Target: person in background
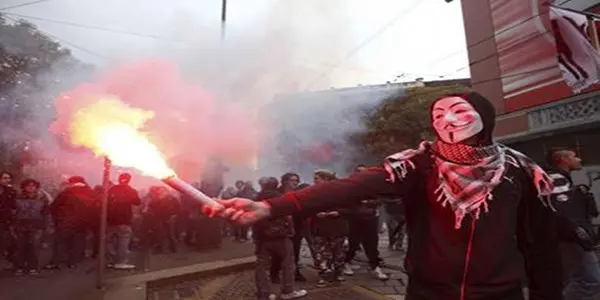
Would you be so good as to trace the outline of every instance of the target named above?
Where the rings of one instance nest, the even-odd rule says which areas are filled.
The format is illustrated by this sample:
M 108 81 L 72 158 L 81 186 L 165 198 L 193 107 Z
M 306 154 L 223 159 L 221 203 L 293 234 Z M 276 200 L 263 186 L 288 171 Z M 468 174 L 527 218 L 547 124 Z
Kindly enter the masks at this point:
M 552 205 L 559 215 L 568 220 L 561 229 L 561 251 L 566 283 L 564 290 L 564 300 L 593 300 L 600 290 L 600 267 L 597 255 L 594 251 L 595 239 L 593 227 L 590 221 L 588 207 L 588 196 L 575 187 L 570 173 L 581 169 L 581 160 L 574 151 L 566 149 L 554 149 L 547 153 L 548 173 L 554 181 L 554 188 L 552 192 Z
M 277 257 L 281 270 L 281 299 L 293 299 L 302 297 L 307 295 L 307 290 L 294 290 L 294 282 L 295 270 L 293 244 L 291 238 L 294 234 L 292 221 L 290 216 L 286 216 L 257 222 L 253 227 L 252 232 L 252 236 L 256 246 L 257 265 L 255 271 L 255 280 L 257 288 L 259 300 L 272 300 L 278 298 L 271 291 L 268 273 L 274 257 Z M 278 196 L 282 194 L 277 190 L 278 184 L 277 178 L 269 177 L 261 180 L 261 190 L 255 199 L 260 200 L 267 199 Z M 273 275 L 279 277 L 280 274 L 270 274 L 272 280 Z
M 235 198 L 237 193 L 237 189 L 233 186 L 229 186 L 223 190 L 220 196 L 221 199 L 228 199 Z M 222 230 L 223 237 L 234 236 L 236 231 L 237 226 L 232 224 L 230 223 L 232 222 L 225 222 L 225 223 Z
M 185 225 L 184 243 L 189 247 L 196 246 L 199 239 L 200 229 L 200 224 L 201 210 L 199 205 L 197 201 L 185 195 L 181 195 L 181 204 L 180 215 L 183 215 L 185 220 Z M 200 191 L 201 188 L 201 183 L 193 183 L 192 186 Z
M 17 192 L 12 186 L 13 177 L 11 173 L 4 171 L 0 172 L 0 264 L 4 258 L 9 264 L 2 266 L 8 268 L 13 261 L 14 247 L 15 242 L 12 234 L 13 214 L 14 203 Z
M 118 184 L 111 187 L 108 192 L 107 237 L 107 248 L 109 255 L 110 261 L 109 265 L 118 270 L 123 270 L 134 269 L 135 265 L 129 263 L 130 244 L 132 240 L 133 230 L 132 232 L 133 206 L 141 205 L 141 200 L 136 189 L 130 186 L 131 176 L 129 173 L 121 173 L 118 178 Z
M 234 240 L 237 242 L 243 242 L 247 241 L 248 237 L 248 227 L 246 226 L 235 226 L 234 231 Z M 239 197 L 239 195 L 243 194 L 246 189 L 246 182 L 242 180 L 238 180 L 235 182 L 236 192 L 236 197 Z
M 15 225 L 14 229 L 17 243 L 15 259 L 16 267 L 16 275 L 22 275 L 25 270 L 31 275 L 35 275 L 39 273 L 39 253 L 43 231 L 50 227 L 50 209 L 49 205 L 50 201 L 48 195 L 40 190 L 40 183 L 32 179 L 26 179 L 21 184 L 21 191 L 15 200 Z
M 178 199 L 170 193 L 166 187 L 162 186 L 155 186 L 150 189 L 150 196 L 147 213 L 152 223 L 152 231 L 154 234 L 154 245 L 156 246 L 155 250 L 159 253 L 163 253 L 163 246 L 166 240 L 167 241 L 171 252 L 175 253 L 177 251 L 175 231 L 176 219 L 179 213 L 181 207 Z
M 374 277 L 380 280 L 388 280 L 389 276 L 383 272 L 380 266 L 382 262 L 378 248 L 379 240 L 379 209 L 378 211 L 379 201 L 376 199 L 364 199 L 348 216 L 349 230 L 349 248 L 346 257 L 346 264 L 344 270 L 344 274 L 350 276 L 354 274 L 353 267 L 351 264 L 355 257 L 357 251 L 361 245 L 364 250 L 369 262 L 371 273 Z M 355 173 L 367 171 L 366 166 L 362 165 L 358 165 L 355 169 Z
M 345 261 L 344 243 L 348 234 L 348 225 L 340 210 L 329 210 L 319 212 L 310 220 L 313 239 L 313 245 L 315 252 L 316 260 L 320 278 L 317 283 L 317 287 L 325 287 L 327 282 L 337 281 L 339 282 L 344 281 L 342 274 Z M 327 170 L 318 170 L 314 172 L 314 183 L 315 185 L 336 179 L 336 174 Z
M 92 253 L 91 257 L 96 258 L 99 252 L 100 240 L 101 215 L 102 211 L 102 204 L 103 192 L 104 190 L 102 185 L 97 185 L 93 188 L 94 196 L 94 201 L 90 209 L 90 215 L 89 230 L 92 236 Z
M 53 255 L 50 264 L 45 267 L 51 269 L 59 268 L 61 264 L 65 264 L 70 268 L 75 268 L 83 259 L 85 255 L 85 248 L 86 230 L 89 223 L 89 207 L 86 205 L 93 202 L 95 198 L 94 192 L 82 176 L 73 176 L 68 179 L 68 186 L 62 190 L 51 204 L 50 208 L 55 229 L 55 237 Z
M 313 261 L 316 256 L 315 254 L 308 224 L 306 221 L 307 215 L 304 213 L 292 214 L 292 218 L 294 226 L 294 236 L 291 238 L 294 246 L 294 260 L 296 268 L 295 280 L 299 282 L 305 282 L 306 280 L 305 276 L 300 272 L 300 263 L 299 265 L 302 240 L 306 239 Z M 289 172 L 282 175 L 279 190 L 283 194 L 310 186 L 307 184 L 300 185 L 300 176 L 295 173 Z M 278 274 L 280 270 L 280 262 L 276 259 L 272 263 L 271 275 Z M 272 276 L 272 278 L 276 278 L 276 276 Z M 316 260 L 315 265 L 316 267 Z
M 402 203 L 402 199 L 392 199 L 383 201 L 383 205 L 386 211 L 388 217 L 387 221 L 388 237 L 388 249 L 396 251 L 403 251 L 404 229 L 406 222 L 404 212 L 404 204 Z
M 577 186 L 577 187 L 582 195 L 583 195 L 587 205 L 586 206 L 586 212 L 591 223 L 591 220 L 599 216 L 600 215 L 594 195 L 591 191 L 588 185 L 582 184 L 581 184 Z

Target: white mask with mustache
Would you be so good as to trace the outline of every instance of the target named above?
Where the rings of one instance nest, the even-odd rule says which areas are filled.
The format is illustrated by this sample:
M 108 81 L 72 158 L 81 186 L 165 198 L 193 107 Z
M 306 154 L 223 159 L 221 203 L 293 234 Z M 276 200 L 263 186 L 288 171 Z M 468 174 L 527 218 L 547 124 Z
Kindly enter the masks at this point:
M 481 116 L 469 102 L 459 97 L 447 97 L 439 100 L 433 105 L 432 113 L 433 127 L 442 141 L 451 144 L 460 143 L 480 133 L 484 128 Z

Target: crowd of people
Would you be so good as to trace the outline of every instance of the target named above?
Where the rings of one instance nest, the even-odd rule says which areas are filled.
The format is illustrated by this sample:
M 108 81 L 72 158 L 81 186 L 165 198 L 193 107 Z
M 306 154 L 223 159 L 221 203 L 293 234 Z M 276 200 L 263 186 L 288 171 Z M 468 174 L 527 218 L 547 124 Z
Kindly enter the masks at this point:
M 319 270 L 320 278 L 316 285 L 324 286 L 333 281 L 343 281 L 345 276 L 352 276 L 356 267 L 352 263 L 358 251 L 363 251 L 368 259 L 371 274 L 381 280 L 387 280 L 389 276 L 382 271 L 378 245 L 383 220 L 380 216 L 381 211 L 388 217 L 384 220 L 390 236 L 390 249 L 402 251 L 404 217 L 401 202 L 397 199 L 365 199 L 362 205 L 356 208 L 321 212 L 311 215 L 299 214 L 250 226 L 241 226 L 226 222 L 222 228 L 222 236 L 230 236 L 239 243 L 255 242 L 258 265 L 256 279 L 258 292 L 270 296 L 270 283 L 283 283 L 283 300 L 303 296 L 307 291 L 293 290 L 293 283 L 306 281 L 299 264 L 302 241 L 308 245 L 315 267 Z M 13 271 L 15 275 L 35 275 L 45 269 L 75 268 L 86 259 L 95 259 L 99 253 L 101 217 L 103 186 L 91 186 L 82 176 L 71 176 L 53 195 L 42 188 L 41 183 L 33 179 L 24 179 L 15 187 L 11 173 L 2 172 L 0 177 L 0 260 L 4 268 Z M 198 228 L 194 228 L 194 221 L 203 216 L 198 204 L 161 185 L 149 187 L 144 193 L 131 186 L 132 175 L 128 173 L 118 175 L 116 184 L 111 183 L 108 192 L 106 223 L 107 267 L 117 270 L 128 270 L 137 268 L 132 260 L 131 249 L 138 247 L 150 248 L 154 253 L 177 252 L 178 245 L 194 246 L 198 238 Z M 260 189 L 256 190 L 251 181 L 237 180 L 234 186 L 223 188 L 218 197 L 226 199 L 236 197 L 261 200 L 306 187 L 310 184 L 302 183 L 298 174 L 286 173 L 281 178 L 263 177 L 258 182 Z M 313 185 L 336 179 L 335 173 L 325 170 L 317 170 L 314 175 Z M 40 255 L 43 247 L 50 248 L 52 254 L 49 260 Z M 365 167 L 361 165 L 356 168 L 357 172 L 363 171 Z M 194 184 L 195 188 L 202 189 L 201 184 Z
M 2 172 L 0 176 L 0 263 L 4 269 L 11 270 L 17 275 L 36 275 L 43 269 L 75 268 L 86 259 L 93 259 L 97 257 L 100 247 L 100 233 L 103 190 L 102 186 L 91 187 L 82 176 L 72 176 L 52 195 L 44 190 L 36 179 L 25 179 L 19 183 L 18 188 L 13 185 L 13 176 L 7 172 Z M 118 176 L 116 184 L 111 183 L 108 192 L 106 220 L 106 237 L 107 267 L 117 270 L 130 270 L 136 268 L 131 254 L 132 249 L 144 250 L 158 254 L 166 251 L 177 252 L 180 244 L 192 247 L 197 247 L 199 227 L 196 221 L 203 215 L 197 203 L 162 185 L 151 186 L 144 193 L 131 186 L 132 175 L 128 173 L 123 173 Z M 50 248 L 51 255 L 49 260 L 41 254 L 44 248 Z
M 256 246 L 257 266 L 255 275 L 259 299 L 275 299 L 276 295 L 271 290 L 271 283 L 281 283 L 281 299 L 293 299 L 307 295 L 307 290 L 294 290 L 294 282 L 305 282 L 306 278 L 301 271 L 299 261 L 302 242 L 306 241 L 311 254 L 314 267 L 320 272 L 316 287 L 324 287 L 331 283 L 345 281 L 344 276 L 352 276 L 357 266 L 352 264 L 358 250 L 363 250 L 367 258 L 371 275 L 380 280 L 386 280 L 390 277 L 381 268 L 382 261 L 379 251 L 379 236 L 381 225 L 380 210 L 386 212 L 387 226 L 390 237 L 389 248 L 402 251 L 404 216 L 400 199 L 364 199 L 359 206 L 352 208 L 343 208 L 312 213 L 300 213 L 259 222 L 252 227 L 252 236 Z M 280 180 L 274 177 L 264 177 L 259 180 L 260 190 L 255 198 L 249 198 L 244 194 L 237 196 L 259 201 L 278 197 L 288 192 L 300 190 L 310 185 L 301 183 L 300 176 L 294 173 L 285 173 Z M 336 173 L 322 169 L 314 171 L 313 186 L 337 179 Z M 366 166 L 358 165 L 355 171 L 360 172 L 366 170 Z

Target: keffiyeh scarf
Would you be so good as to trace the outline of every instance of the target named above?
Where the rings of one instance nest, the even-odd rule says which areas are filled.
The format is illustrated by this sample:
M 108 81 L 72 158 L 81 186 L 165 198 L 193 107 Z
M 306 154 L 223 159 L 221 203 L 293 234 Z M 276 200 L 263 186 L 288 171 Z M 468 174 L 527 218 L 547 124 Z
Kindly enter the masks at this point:
M 460 144 L 447 144 L 440 141 L 430 142 L 426 141 L 421 143 L 418 149 L 409 149 L 387 157 L 384 164 L 389 176 L 389 181 L 393 182 L 404 179 L 411 169 L 416 169 L 415 164 L 412 159 L 417 155 L 429 150 L 435 163 L 438 174 L 438 186 L 435 191 L 438 203 L 445 207 L 449 205 L 455 214 L 455 229 L 460 228 L 464 215 L 471 214 L 478 219 L 482 211 L 486 214 L 489 210 L 488 202 L 493 200 L 493 190 L 505 177 L 504 175 L 508 164 L 524 169 L 530 176 L 537 190 L 538 196 L 546 206 L 549 206 L 549 197 L 553 189 L 552 180 L 541 167 L 523 154 L 500 144 L 495 144 L 483 147 L 476 147 Z

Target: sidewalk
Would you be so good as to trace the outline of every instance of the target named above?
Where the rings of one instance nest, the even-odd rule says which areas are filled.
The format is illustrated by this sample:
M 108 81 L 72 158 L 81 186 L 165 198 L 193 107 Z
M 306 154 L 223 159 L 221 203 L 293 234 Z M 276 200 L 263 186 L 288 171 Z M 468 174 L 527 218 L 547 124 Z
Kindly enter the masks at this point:
M 53 271 L 42 271 L 40 275 L 34 276 L 23 276 L 17 277 L 7 272 L 0 273 L 0 300 L 45 300 L 49 299 L 72 300 L 98 300 L 103 298 L 103 292 L 95 288 L 96 280 L 96 262 L 88 259 L 76 269 L 64 269 Z M 181 247 L 180 252 L 174 254 L 152 255 L 149 259 L 145 259 L 138 252 L 135 258 L 139 268 L 132 271 L 122 271 L 106 270 L 106 276 L 107 280 L 141 274 L 148 272 L 208 262 L 253 256 L 254 246 L 250 243 L 238 243 L 225 239 L 221 248 L 204 252 L 197 252 Z

